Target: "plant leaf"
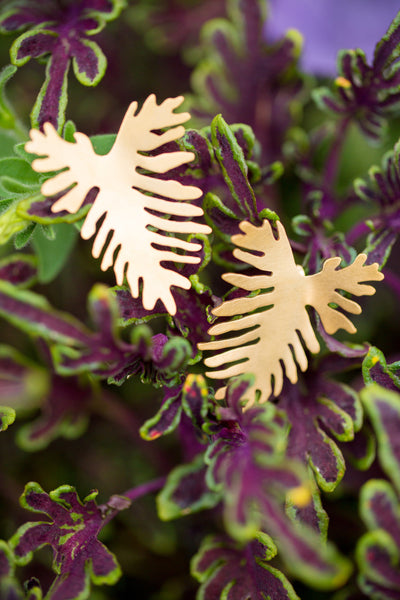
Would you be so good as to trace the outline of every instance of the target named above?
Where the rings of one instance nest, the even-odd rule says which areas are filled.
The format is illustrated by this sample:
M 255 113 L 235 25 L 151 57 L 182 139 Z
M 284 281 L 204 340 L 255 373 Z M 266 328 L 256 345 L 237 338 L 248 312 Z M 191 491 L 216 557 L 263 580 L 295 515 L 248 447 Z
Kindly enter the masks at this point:
M 400 447 L 398 434 L 400 426 L 400 394 L 382 387 L 375 383 L 373 383 L 364 388 L 361 392 L 361 399 L 367 413 L 372 423 L 378 442 L 378 455 L 382 468 L 391 479 L 399 492 L 400 490 Z
M 95 502 L 97 492 L 93 492 L 81 503 L 73 487 L 67 485 L 61 486 L 47 495 L 37 483 L 31 482 L 26 485 L 20 504 L 28 510 L 48 516 L 50 520 L 30 522 L 23 524 L 10 540 L 10 545 L 13 550 L 16 562 L 20 565 L 27 564 L 32 558 L 34 552 L 45 545 L 50 545 L 53 551 L 54 559 L 53 566 L 56 576 L 47 595 L 48 600 L 83 600 L 89 597 L 91 583 L 112 585 L 119 579 L 121 572 L 115 556 L 96 538 L 103 525 L 104 515 Z
M 16 414 L 14 409 L 13 409 L 9 407 L 0 406 L 0 431 L 5 431 L 8 427 L 10 425 L 14 422 Z
M 286 565 L 296 577 L 318 588 L 329 589 L 342 585 L 347 579 L 351 570 L 351 564 L 329 544 L 323 542 L 320 535 L 310 528 L 293 521 L 283 510 L 284 499 L 288 499 L 291 506 L 305 507 L 311 502 L 311 492 L 307 476 L 300 463 L 288 460 L 283 454 L 286 431 L 285 422 L 271 403 L 261 407 L 253 407 L 243 413 L 240 406 L 241 399 L 253 382 L 250 376 L 231 379 L 227 392 L 227 407 L 219 410 L 221 422 L 209 429 L 214 435 L 214 443 L 207 449 L 206 460 L 209 465 L 207 481 L 210 488 L 223 493 L 225 528 L 237 541 L 248 542 L 262 529 L 272 536 Z
M 359 582 L 361 588 L 369 597 L 385 600 L 393 600 L 400 594 L 400 565 L 399 561 L 400 533 L 400 507 L 398 499 L 392 487 L 387 481 L 370 479 L 362 488 L 360 498 L 360 509 L 361 515 L 369 530 L 359 541 L 356 550 L 356 556 L 360 571 Z
M 224 536 L 210 536 L 204 539 L 198 552 L 193 558 L 191 564 L 191 574 L 202 583 L 197 595 L 197 600 L 263 600 L 267 597 L 271 600 L 299 600 L 292 586 L 283 573 L 268 564 L 269 559 L 273 556 L 273 545 L 265 534 L 259 534 L 258 539 L 251 542 L 244 547 Z
M 165 485 L 163 489 L 157 497 L 157 505 L 159 517 L 164 520 L 169 520 L 177 518 L 203 510 L 213 508 L 221 500 L 221 494 L 214 491 L 209 488 L 206 482 L 206 467 L 203 455 L 199 454 L 191 463 L 181 465 L 172 470 L 169 474 Z
M 78 236 L 78 230 L 69 224 L 60 223 L 53 225 L 55 236 L 55 240 L 48 240 L 43 234 L 40 229 L 37 228 L 33 236 L 33 246 L 38 259 L 38 275 L 40 283 L 47 283 L 53 280 L 63 268 L 73 248 Z

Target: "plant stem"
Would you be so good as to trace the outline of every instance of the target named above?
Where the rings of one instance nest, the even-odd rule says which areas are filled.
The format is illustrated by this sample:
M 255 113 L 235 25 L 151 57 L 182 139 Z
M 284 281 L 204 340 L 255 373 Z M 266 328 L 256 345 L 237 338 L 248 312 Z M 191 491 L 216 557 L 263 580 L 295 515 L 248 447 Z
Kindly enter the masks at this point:
M 121 494 L 112 496 L 107 503 L 99 506 L 99 509 L 106 514 L 102 527 L 103 527 L 108 523 L 122 510 L 128 508 L 128 504 L 123 501 L 127 498 L 131 501 L 131 504 L 138 499 L 150 493 L 157 491 L 163 487 L 167 477 L 161 477 L 137 486 L 126 491 Z
M 345 138 L 346 132 L 351 121 L 347 118 L 341 121 L 337 127 L 336 134 L 329 153 L 326 163 L 324 177 L 324 183 L 326 188 L 329 189 L 332 187 L 337 176 L 341 151 Z

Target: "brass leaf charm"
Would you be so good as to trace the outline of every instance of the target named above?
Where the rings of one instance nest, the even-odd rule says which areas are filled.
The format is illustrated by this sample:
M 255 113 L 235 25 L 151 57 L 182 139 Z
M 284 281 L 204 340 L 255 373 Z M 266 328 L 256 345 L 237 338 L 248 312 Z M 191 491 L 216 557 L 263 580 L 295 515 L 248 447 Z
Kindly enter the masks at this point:
M 281 392 L 283 383 L 283 363 L 286 375 L 293 384 L 298 380 L 297 365 L 305 372 L 308 362 L 302 343 L 313 353 L 319 352 L 319 345 L 305 306 L 315 307 L 328 334 L 334 334 L 340 327 L 353 334 L 356 330 L 350 319 L 329 304 L 334 303 L 337 307 L 354 314 L 362 313 L 359 304 L 341 295 L 337 290 L 342 290 L 358 296 L 375 294 L 375 288 L 363 282 L 383 280 L 383 274 L 378 271 L 378 264 L 364 265 L 367 255 L 359 254 L 351 265 L 337 271 L 341 260 L 338 256 L 325 261 L 321 272 L 306 277 L 303 268 L 295 264 L 293 254 L 284 227 L 280 222 L 276 222 L 279 238 L 275 238 L 269 221 L 265 220 L 260 228 L 244 221 L 239 225 L 244 234 L 232 235 L 232 243 L 249 251 L 236 248 L 233 253 L 236 258 L 263 271 L 263 275 L 250 276 L 227 272 L 222 279 L 233 285 L 248 291 L 266 290 L 252 297 L 238 298 L 224 302 L 212 311 L 217 317 L 233 317 L 247 315 L 213 325 L 207 332 L 211 335 L 234 334 L 236 336 L 198 344 L 199 350 L 222 351 L 204 360 L 206 366 L 219 368 L 206 374 L 213 379 L 227 378 L 245 373 L 254 373 L 255 383 L 247 393 L 247 408 L 255 403 L 256 391 L 260 393 L 259 402 L 266 402 L 272 392 L 276 397 Z M 217 400 L 224 397 L 226 388 L 220 388 L 216 393 Z M 263 311 L 254 313 L 257 308 Z
M 210 228 L 204 224 L 163 218 L 166 214 L 181 217 L 198 217 L 204 213 L 201 208 L 191 204 L 172 200 L 192 200 L 200 197 L 202 192 L 199 188 L 181 184 L 174 180 L 164 180 L 139 172 L 138 168 L 155 173 L 162 173 L 194 160 L 194 153 L 183 151 L 164 153 L 154 156 L 146 156 L 141 153 L 154 150 L 166 143 L 177 139 L 184 134 L 184 127 L 179 125 L 190 118 L 190 114 L 172 112 L 183 102 L 183 97 L 165 100 L 161 105 L 157 105 L 155 95 L 150 95 L 137 113 L 137 101 L 130 104 L 112 148 L 107 155 L 96 155 L 88 136 L 78 132 L 74 134 L 76 143 L 70 143 L 61 138 L 49 122 L 43 126 L 44 132 L 30 130 L 31 140 L 25 146 L 26 151 L 43 157 L 33 161 L 32 166 L 38 173 L 66 169 L 44 182 L 41 191 L 46 197 L 65 192 L 52 206 L 52 212 L 67 211 L 73 214 L 80 209 L 88 192 L 95 187 L 100 189 L 82 227 L 81 235 L 85 240 L 95 235 L 92 253 L 96 259 L 105 248 L 101 266 L 104 271 L 113 265 L 118 285 L 122 285 L 125 274 L 133 297 L 138 297 L 140 279 L 143 284 L 142 300 L 144 308 L 151 310 L 160 298 L 169 312 L 175 315 L 176 305 L 170 289 L 172 285 L 189 290 L 191 281 L 174 270 L 161 265 L 162 261 L 198 264 L 200 257 L 174 252 L 171 247 L 190 252 L 199 251 L 202 245 L 162 233 L 194 234 L 211 232 Z M 97 222 L 104 218 L 96 233 Z M 164 128 L 170 128 L 162 133 L 154 132 Z M 158 212 L 160 216 L 150 213 L 149 210 Z M 166 247 L 161 249 L 153 245 Z

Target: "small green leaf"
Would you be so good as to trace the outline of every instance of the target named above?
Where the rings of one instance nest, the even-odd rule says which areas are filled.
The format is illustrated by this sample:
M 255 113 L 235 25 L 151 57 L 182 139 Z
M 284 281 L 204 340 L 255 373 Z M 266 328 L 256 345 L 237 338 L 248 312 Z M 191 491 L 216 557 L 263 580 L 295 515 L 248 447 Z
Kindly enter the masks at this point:
M 15 421 L 16 414 L 14 409 L 10 407 L 6 407 L 0 406 L 0 431 L 5 431 L 8 427 L 10 425 Z
M 78 237 L 78 231 L 74 226 L 64 223 L 52 225 L 55 236 L 54 240 L 50 240 L 45 236 L 40 228 L 37 228 L 33 237 L 33 246 L 38 257 L 38 269 L 39 281 L 42 283 L 47 283 L 53 280 L 63 268 L 71 252 Z

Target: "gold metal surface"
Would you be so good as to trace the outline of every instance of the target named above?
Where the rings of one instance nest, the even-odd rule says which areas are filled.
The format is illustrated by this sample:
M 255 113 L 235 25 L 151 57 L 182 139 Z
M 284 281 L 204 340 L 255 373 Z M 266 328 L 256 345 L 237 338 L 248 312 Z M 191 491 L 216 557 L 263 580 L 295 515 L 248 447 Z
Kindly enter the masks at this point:
M 247 408 L 253 404 L 259 391 L 259 402 L 266 402 L 271 394 L 278 396 L 282 389 L 284 371 L 292 384 L 298 380 L 297 365 L 305 372 L 308 362 L 302 343 L 313 353 L 319 352 L 319 344 L 313 329 L 305 306 L 311 306 L 315 308 L 327 333 L 332 334 L 341 328 L 351 333 L 357 331 L 353 324 L 338 308 L 354 314 L 361 314 L 361 308 L 357 303 L 341 295 L 338 289 L 358 296 L 375 294 L 375 288 L 362 282 L 383 280 L 383 274 L 378 271 L 378 264 L 364 265 L 367 255 L 359 254 L 352 264 L 337 271 L 341 258 L 335 256 L 325 261 L 321 272 L 306 277 L 303 268 L 295 264 L 292 251 L 283 225 L 278 221 L 276 225 L 279 237 L 275 238 L 269 221 L 265 220 L 260 228 L 244 221 L 239 226 L 243 233 L 232 236 L 232 243 L 251 252 L 236 248 L 233 253 L 236 258 L 266 273 L 262 275 L 249 276 L 230 272 L 221 277 L 230 284 L 251 292 L 262 290 L 259 294 L 226 301 L 212 311 L 216 317 L 234 317 L 245 315 L 213 325 L 207 332 L 211 335 L 234 334 L 236 336 L 198 344 L 199 350 L 220 351 L 205 359 L 205 366 L 218 369 L 206 373 L 210 377 L 216 379 L 227 378 L 245 373 L 254 373 L 255 383 L 246 393 Z M 224 399 L 226 387 L 217 390 L 216 399 Z M 258 251 L 258 255 L 250 251 Z M 263 311 L 254 313 L 256 309 Z M 332 302 L 337 308 L 331 307 Z
M 141 153 L 152 151 L 167 143 L 180 138 L 184 133 L 184 127 L 179 125 L 190 118 L 189 113 L 176 113 L 172 112 L 183 102 L 183 97 L 168 99 L 157 106 L 155 95 L 150 95 L 136 115 L 137 102 L 130 103 L 112 149 L 107 155 L 97 155 L 88 136 L 78 132 L 74 134 L 75 144 L 62 139 L 50 123 L 44 124 L 43 131 L 31 130 L 30 140 L 25 146 L 26 151 L 45 157 L 33 160 L 32 167 L 38 172 L 58 171 L 67 168 L 44 183 L 41 190 L 46 197 L 65 192 L 52 206 L 52 212 L 67 211 L 75 214 L 82 205 L 88 192 L 95 187 L 100 190 L 82 226 L 81 235 L 85 240 L 95 235 L 92 252 L 95 259 L 105 250 L 101 265 L 103 270 L 113 266 L 118 285 L 122 285 L 125 275 L 133 297 L 139 297 L 139 281 L 143 283 L 142 300 L 144 308 L 151 310 L 159 298 L 171 314 L 175 314 L 176 306 L 170 286 L 190 289 L 190 280 L 174 270 L 161 265 L 162 261 L 196 264 L 201 261 L 199 257 L 175 252 L 172 248 L 193 252 L 200 250 L 202 245 L 162 233 L 207 234 L 212 230 L 205 224 L 162 218 L 167 215 L 182 217 L 198 217 L 204 213 L 200 207 L 187 203 L 164 199 L 193 200 L 203 195 L 199 188 L 182 184 L 174 180 L 164 180 L 139 172 L 137 168 L 154 173 L 163 173 L 194 160 L 193 152 L 180 151 L 164 153 L 154 156 L 146 156 Z M 97 222 L 104 218 L 96 233 Z M 170 128 L 162 133 L 154 132 L 165 128 Z M 156 211 L 159 215 L 151 214 L 149 210 Z M 166 247 L 162 249 L 154 245 Z

